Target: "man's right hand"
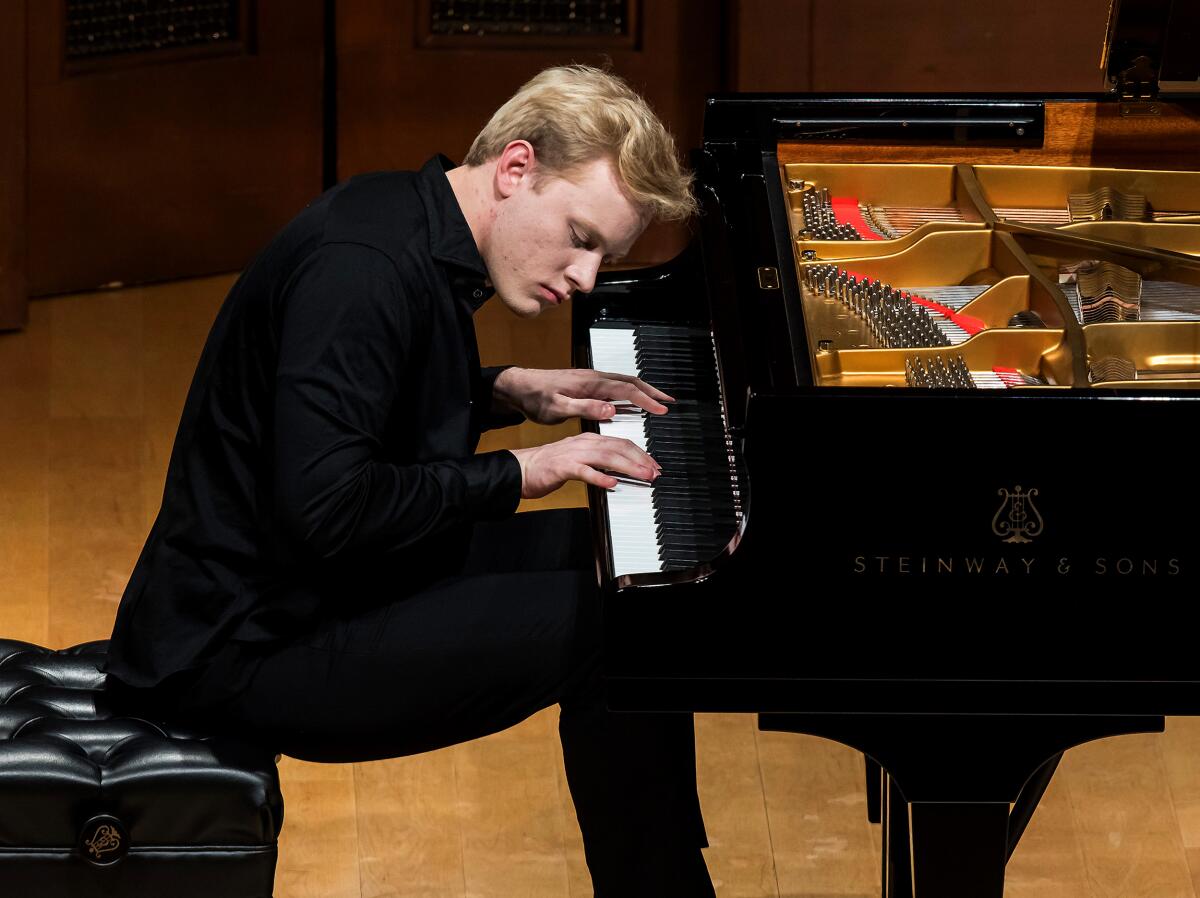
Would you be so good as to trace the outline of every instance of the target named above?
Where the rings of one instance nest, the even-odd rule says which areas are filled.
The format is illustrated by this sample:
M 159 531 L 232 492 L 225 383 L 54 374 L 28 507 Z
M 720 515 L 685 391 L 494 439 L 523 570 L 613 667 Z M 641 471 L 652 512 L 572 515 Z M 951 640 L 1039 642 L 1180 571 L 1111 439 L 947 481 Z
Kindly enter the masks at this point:
M 591 433 L 583 433 L 541 446 L 510 450 L 520 463 L 522 474 L 522 499 L 534 499 L 543 497 L 570 480 L 578 480 L 607 489 L 614 487 L 619 481 L 604 470 L 641 480 L 652 481 L 662 469 L 657 462 L 630 440 Z

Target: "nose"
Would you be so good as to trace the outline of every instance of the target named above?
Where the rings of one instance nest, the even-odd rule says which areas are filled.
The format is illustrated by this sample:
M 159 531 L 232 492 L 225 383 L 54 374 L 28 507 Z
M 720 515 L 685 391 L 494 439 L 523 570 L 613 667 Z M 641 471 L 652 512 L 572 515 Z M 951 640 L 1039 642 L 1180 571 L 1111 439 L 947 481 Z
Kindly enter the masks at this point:
M 598 253 L 588 253 L 585 257 L 572 262 L 565 271 L 565 276 L 573 291 L 587 293 L 593 289 L 600 264 L 600 258 Z

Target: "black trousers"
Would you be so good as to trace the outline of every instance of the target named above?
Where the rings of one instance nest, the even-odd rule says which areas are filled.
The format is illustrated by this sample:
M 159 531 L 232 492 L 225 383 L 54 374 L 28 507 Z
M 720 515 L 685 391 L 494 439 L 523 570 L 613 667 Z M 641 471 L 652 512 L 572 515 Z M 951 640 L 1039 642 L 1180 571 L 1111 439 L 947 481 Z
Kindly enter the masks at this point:
M 694 726 L 691 714 L 614 714 L 604 708 L 600 678 L 600 613 L 586 510 L 571 509 L 528 513 L 476 527 L 465 567 L 420 590 L 355 612 L 328 618 L 303 636 L 265 651 L 248 686 L 230 700 L 205 701 L 220 691 L 203 677 L 182 696 L 171 697 L 176 715 L 259 742 L 297 759 L 326 762 L 366 761 L 424 752 L 500 731 L 555 703 L 560 705 L 559 729 L 567 777 L 583 837 L 586 857 L 597 898 L 697 898 L 715 895 L 699 848 L 707 845 L 696 790 Z

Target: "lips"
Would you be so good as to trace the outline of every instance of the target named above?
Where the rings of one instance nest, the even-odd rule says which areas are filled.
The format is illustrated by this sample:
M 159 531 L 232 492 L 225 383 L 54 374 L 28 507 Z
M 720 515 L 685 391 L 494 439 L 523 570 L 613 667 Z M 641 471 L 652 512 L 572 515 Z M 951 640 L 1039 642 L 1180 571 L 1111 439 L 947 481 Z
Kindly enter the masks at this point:
M 557 291 L 550 288 L 543 284 L 538 284 L 543 293 L 543 297 L 557 305 L 565 301 L 565 297 Z

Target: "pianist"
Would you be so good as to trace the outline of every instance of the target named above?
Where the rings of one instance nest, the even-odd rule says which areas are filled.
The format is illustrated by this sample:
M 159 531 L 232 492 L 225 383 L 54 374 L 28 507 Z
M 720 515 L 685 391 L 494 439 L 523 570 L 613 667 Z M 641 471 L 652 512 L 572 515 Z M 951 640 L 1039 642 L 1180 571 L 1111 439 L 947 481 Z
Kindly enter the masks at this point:
M 671 397 L 635 378 L 594 372 L 480 368 L 471 316 L 493 292 L 517 315 L 528 317 L 591 288 L 601 262 L 625 253 L 651 219 L 684 219 L 695 207 L 671 137 L 643 101 L 618 79 L 584 66 L 540 73 L 495 113 L 460 168 L 437 156 L 417 172 L 386 172 L 355 177 L 318 197 L 276 236 L 233 286 L 212 327 L 184 406 L 158 515 L 120 603 L 107 668 L 114 701 L 124 709 L 184 718 L 310 761 L 354 762 L 422 752 L 501 730 L 556 702 L 567 773 L 597 898 L 713 896 L 701 849 L 706 842 L 696 794 L 692 720 L 686 716 L 622 715 L 605 711 L 598 686 L 598 608 L 586 511 L 575 509 L 514 515 L 520 498 L 542 496 L 571 479 L 611 487 L 614 473 L 646 481 L 657 477 L 657 463 L 629 441 L 584 434 L 535 448 L 474 454 L 480 430 L 519 422 L 612 417 L 617 402 L 664 414 Z

